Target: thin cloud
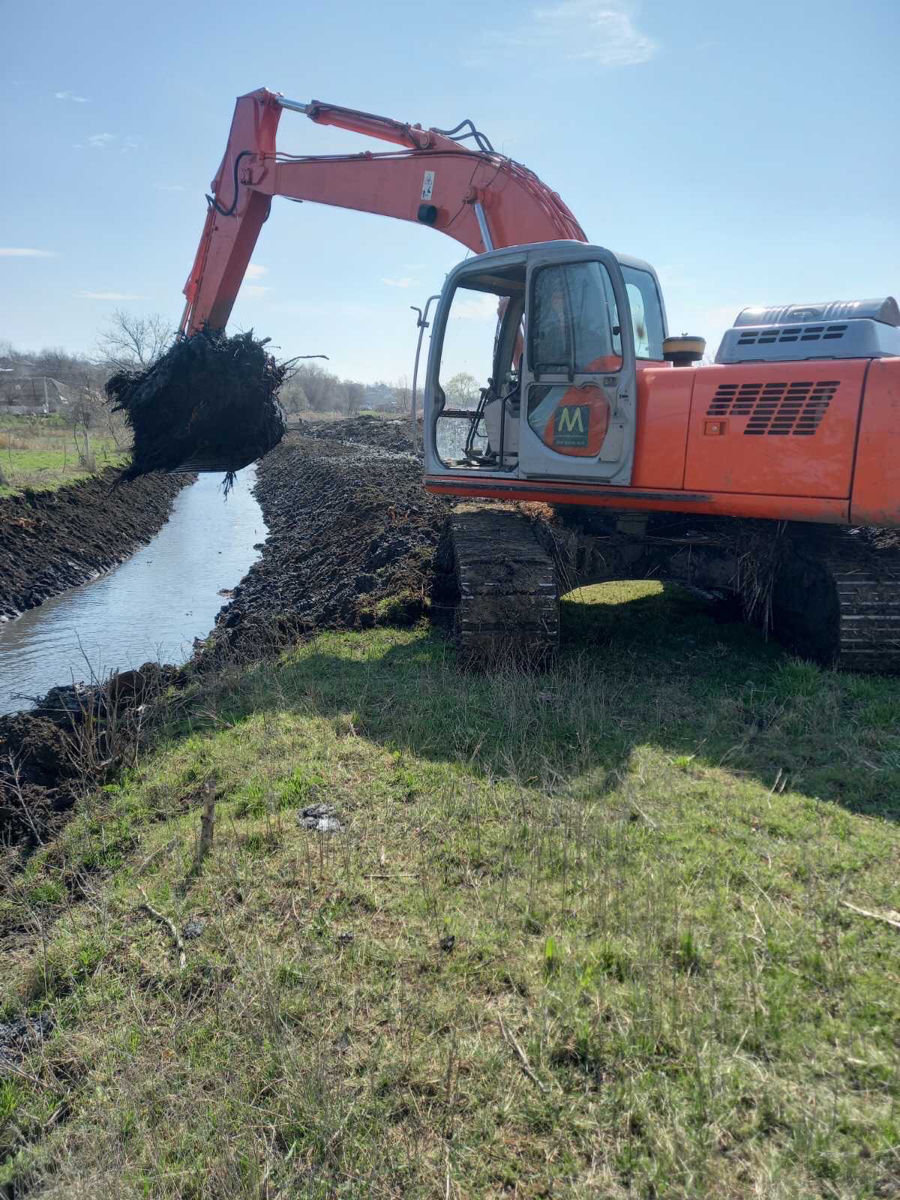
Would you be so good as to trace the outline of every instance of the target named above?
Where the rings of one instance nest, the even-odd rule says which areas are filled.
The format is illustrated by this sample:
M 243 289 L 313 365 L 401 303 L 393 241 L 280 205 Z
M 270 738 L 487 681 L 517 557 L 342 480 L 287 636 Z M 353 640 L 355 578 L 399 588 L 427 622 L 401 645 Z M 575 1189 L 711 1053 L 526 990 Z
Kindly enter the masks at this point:
M 451 312 L 451 318 L 480 321 L 496 321 L 498 313 L 498 298 L 494 295 L 480 293 L 482 294 L 473 294 L 471 298 L 461 299 L 454 302 Z
M 266 286 L 254 285 L 246 285 L 242 290 L 242 294 L 244 297 L 255 298 L 260 298 L 266 294 L 270 289 Z
M 139 300 L 146 299 L 146 296 L 138 294 L 125 293 L 114 291 L 81 291 L 75 294 L 79 298 L 101 301 L 115 301 L 115 302 Z
M 582 61 L 609 68 L 637 65 L 648 61 L 658 52 L 659 44 L 636 26 L 637 4 L 628 0 L 561 0 L 557 3 L 533 8 L 517 32 L 494 30 L 489 35 L 491 57 L 499 53 L 507 57 L 517 57 L 524 53 L 539 52 L 544 61 Z
M 260 264 L 253 263 L 251 262 L 246 269 L 245 276 L 248 279 L 257 279 L 267 274 L 268 268 Z
M 59 91 L 54 93 L 55 99 L 59 101 L 70 102 L 81 104 L 89 102 L 89 99 L 70 91 Z
M 392 287 L 404 289 L 410 287 L 413 281 L 408 277 L 403 277 L 401 278 L 383 278 L 382 281 L 385 285 Z
M 57 252 L 34 248 L 0 247 L 0 257 L 44 258 L 55 257 Z
M 87 136 L 86 143 L 76 143 L 74 148 L 79 149 L 85 148 L 104 151 L 110 149 L 118 149 L 120 153 L 127 153 L 140 147 L 140 140 L 132 136 L 121 137 L 109 132 L 102 132 Z

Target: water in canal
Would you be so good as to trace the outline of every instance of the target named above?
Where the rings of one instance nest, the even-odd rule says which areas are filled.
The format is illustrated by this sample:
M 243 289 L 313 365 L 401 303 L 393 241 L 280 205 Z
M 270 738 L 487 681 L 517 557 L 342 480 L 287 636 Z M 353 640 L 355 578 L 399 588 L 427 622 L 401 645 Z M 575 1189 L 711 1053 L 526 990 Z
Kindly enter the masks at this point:
M 30 699 L 44 695 L 52 686 L 100 677 L 111 671 L 133 668 L 149 660 L 180 664 L 190 656 L 194 637 L 203 637 L 212 629 L 217 611 L 228 601 L 218 593 L 236 586 L 260 553 L 255 546 L 265 540 L 266 528 L 259 505 L 251 491 L 255 478 L 255 466 L 238 472 L 237 483 L 226 499 L 222 494 L 222 475 L 202 475 L 177 496 L 168 522 L 151 541 L 120 566 L 90 582 L 60 594 L 13 621 L 0 624 L 0 714 L 30 707 Z

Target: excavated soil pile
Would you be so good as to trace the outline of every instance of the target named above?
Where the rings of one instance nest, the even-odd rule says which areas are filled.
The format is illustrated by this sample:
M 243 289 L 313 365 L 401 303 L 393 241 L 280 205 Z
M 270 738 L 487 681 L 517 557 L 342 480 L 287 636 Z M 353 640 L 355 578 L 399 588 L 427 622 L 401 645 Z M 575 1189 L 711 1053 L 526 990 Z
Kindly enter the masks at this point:
M 221 332 L 202 331 L 189 338 L 179 339 L 156 363 L 142 372 L 119 372 L 107 382 L 106 391 L 116 410 L 123 410 L 135 434 L 132 462 L 122 475 L 127 480 L 153 472 L 189 469 L 233 472 L 253 462 L 277 445 L 284 433 L 284 417 L 275 395 L 287 372 L 287 364 L 279 364 L 265 349 L 268 340 L 255 340 L 251 332 L 230 337 Z
M 27 492 L 0 500 L 0 619 L 11 618 L 69 587 L 82 583 L 124 560 L 139 545 L 149 541 L 167 519 L 173 501 L 186 479 L 160 476 L 143 479 L 118 487 L 112 487 L 116 472 L 111 470 L 104 474 L 51 492 Z
M 231 604 L 221 612 L 214 644 L 251 653 L 281 639 L 318 628 L 358 628 L 380 623 L 413 622 L 427 610 L 434 554 L 448 509 L 447 503 L 424 492 L 421 464 L 414 457 L 321 435 L 311 438 L 293 433 L 260 464 L 257 492 L 270 533 L 261 557 L 235 592 Z M 329 428 L 343 437 L 347 422 Z

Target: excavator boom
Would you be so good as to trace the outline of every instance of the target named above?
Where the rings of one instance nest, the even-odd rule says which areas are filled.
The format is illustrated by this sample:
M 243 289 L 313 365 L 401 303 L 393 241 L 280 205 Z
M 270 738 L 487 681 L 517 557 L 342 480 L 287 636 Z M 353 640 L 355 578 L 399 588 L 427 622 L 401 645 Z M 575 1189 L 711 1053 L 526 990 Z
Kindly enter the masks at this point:
M 217 329 L 225 327 L 274 196 L 279 196 L 370 212 L 429 226 L 453 238 L 475 252 L 558 239 L 587 241 L 582 228 L 560 197 L 524 166 L 494 152 L 486 138 L 467 121 L 450 132 L 475 141 L 474 149 L 443 132 L 321 102 L 297 103 L 263 88 L 238 98 L 225 153 L 212 185 L 204 229 L 185 291 L 187 300 L 181 324 L 182 333 L 191 334 L 206 325 Z M 402 147 L 390 152 L 319 156 L 291 156 L 277 151 L 276 138 L 281 113 L 284 109 L 300 112 L 318 124 L 335 126 Z

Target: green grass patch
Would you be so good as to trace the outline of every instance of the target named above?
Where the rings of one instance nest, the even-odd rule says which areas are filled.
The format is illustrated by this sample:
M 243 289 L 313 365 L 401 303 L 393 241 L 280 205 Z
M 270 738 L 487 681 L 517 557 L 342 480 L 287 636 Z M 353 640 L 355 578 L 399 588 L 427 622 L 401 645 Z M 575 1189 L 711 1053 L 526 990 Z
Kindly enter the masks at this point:
M 898 1193 L 900 934 L 887 923 L 851 912 L 843 899 L 874 913 L 898 909 L 899 682 L 841 676 L 792 660 L 745 628 L 718 623 L 688 595 L 649 584 L 597 587 L 564 602 L 564 652 L 544 675 L 460 673 L 447 643 L 427 629 L 322 635 L 273 663 L 225 671 L 129 777 L 92 799 L 14 883 L 3 915 L 27 942 L 0 984 L 4 1012 L 51 1009 L 55 1032 L 0 1092 L 0 1182 L 41 1196 L 278 1197 L 885 1197 Z M 198 865 L 199 816 L 208 785 L 218 794 L 215 847 Z M 316 803 L 334 810 L 344 832 L 324 835 L 302 827 L 296 812 Z M 147 903 L 186 932 L 184 970 L 168 928 L 142 906 Z M 59 915 L 59 886 L 80 897 Z
M 7 417 L 0 418 L 0 474 L 5 483 L 0 483 L 0 497 L 13 494 L 26 488 L 38 491 L 52 490 L 69 483 L 75 482 L 109 466 L 123 466 L 128 456 L 111 435 L 98 431 L 91 431 L 87 443 L 80 429 L 77 435 L 59 418 Z

